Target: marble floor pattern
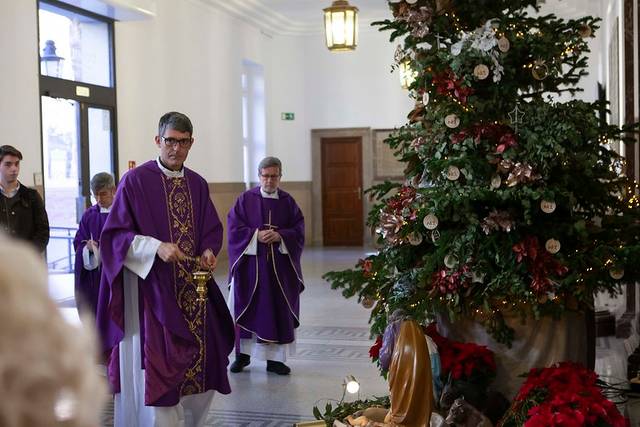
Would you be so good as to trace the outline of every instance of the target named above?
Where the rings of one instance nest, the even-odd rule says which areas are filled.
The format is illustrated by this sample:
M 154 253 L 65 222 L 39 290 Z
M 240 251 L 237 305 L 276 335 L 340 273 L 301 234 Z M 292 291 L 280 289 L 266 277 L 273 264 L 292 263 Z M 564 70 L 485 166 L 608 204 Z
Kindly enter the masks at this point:
M 264 362 L 254 362 L 243 372 L 229 375 L 233 392 L 229 395 L 216 394 L 207 425 L 225 427 L 290 427 L 298 421 L 314 419 L 311 411 L 314 405 L 324 406 L 327 402 L 340 400 L 343 391 L 342 384 L 345 375 L 354 375 L 361 384 L 360 398 L 387 394 L 387 385 L 369 359 L 368 351 L 373 342 L 369 337 L 368 319 L 369 311 L 352 299 L 347 300 L 329 286 L 321 277 L 325 272 L 352 267 L 367 251 L 362 248 L 326 248 L 312 247 L 306 249 L 303 258 L 303 271 L 306 289 L 301 298 L 301 325 L 297 332 L 297 340 L 294 352 L 290 354 L 287 363 L 292 369 L 291 376 L 279 376 L 267 373 Z M 596 370 L 613 383 L 625 377 L 626 363 L 623 343 L 613 337 L 598 338 Z M 50 292 L 69 321 L 78 322 L 73 295 L 73 278 L 68 275 L 51 275 L 50 280 Z M 225 284 L 227 264 L 222 262 L 217 271 L 216 279 L 225 297 L 227 293 Z M 632 426 L 640 427 L 634 412 L 640 412 L 640 406 L 635 400 L 626 405 L 632 414 Z M 103 427 L 112 426 L 113 409 L 110 404 L 103 414 Z M 358 397 L 347 395 L 346 399 L 354 399 Z

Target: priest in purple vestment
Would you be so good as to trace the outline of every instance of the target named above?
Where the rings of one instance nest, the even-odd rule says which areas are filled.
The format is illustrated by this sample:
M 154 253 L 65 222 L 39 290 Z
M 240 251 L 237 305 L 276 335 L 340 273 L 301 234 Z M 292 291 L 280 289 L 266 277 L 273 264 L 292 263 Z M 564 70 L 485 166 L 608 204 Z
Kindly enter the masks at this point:
M 108 374 L 115 396 L 115 427 L 137 427 L 204 426 L 215 390 L 226 395 L 231 392 L 227 374 L 228 356 L 234 345 L 233 322 L 220 291 L 213 280 L 209 280 L 206 302 L 199 302 L 192 274 L 194 270 L 215 268 L 222 241 L 222 226 L 211 200 L 207 183 L 200 175 L 183 166 L 193 142 L 193 127 L 188 117 L 181 113 L 171 112 L 162 116 L 155 142 L 160 151 L 159 157 L 128 172 L 121 181 L 110 213 L 102 233 L 100 244 L 103 266 L 97 321 L 103 341 L 103 349 L 108 355 Z
M 291 195 L 278 188 L 282 172 L 281 161 L 273 156 L 262 160 L 258 168 L 260 186 L 245 192 L 239 196 L 228 216 L 228 244 L 230 271 L 229 276 L 230 291 L 228 305 L 236 324 L 236 358 L 230 368 L 231 372 L 240 372 L 250 364 L 251 357 L 267 361 L 267 371 L 282 375 L 290 374 L 290 368 L 285 364 L 288 345 L 295 341 L 295 330 L 299 325 L 299 295 L 304 289 L 300 264 L 304 243 L 304 219 L 300 209 Z
M 88 315 L 94 320 L 96 315 L 101 273 L 99 238 L 111 207 L 116 189 L 113 176 L 105 171 L 95 175 L 91 180 L 90 185 L 92 193 L 97 203 L 86 210 L 82 217 L 73 242 L 75 253 L 75 299 L 77 308 L 81 317 Z

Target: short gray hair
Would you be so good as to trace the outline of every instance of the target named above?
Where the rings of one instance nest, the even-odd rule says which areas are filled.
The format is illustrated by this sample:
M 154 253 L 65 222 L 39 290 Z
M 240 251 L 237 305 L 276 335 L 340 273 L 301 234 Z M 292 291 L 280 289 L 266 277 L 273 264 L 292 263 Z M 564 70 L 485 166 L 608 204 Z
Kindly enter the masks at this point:
M 115 188 L 115 183 L 114 179 L 112 175 L 106 172 L 100 172 L 93 176 L 90 182 L 91 191 L 95 195 L 99 191 L 106 188 Z
M 193 136 L 193 127 L 192 123 L 189 118 L 185 114 L 178 112 L 173 111 L 166 113 L 160 118 L 158 128 L 158 136 L 164 136 L 165 129 L 172 129 L 179 132 L 187 133 L 191 136 Z
M 278 167 L 280 175 L 282 174 L 282 166 L 281 162 L 278 158 L 270 156 L 266 157 L 259 163 L 258 168 L 258 174 L 259 174 L 263 171 L 261 170 L 267 168 L 272 167 Z

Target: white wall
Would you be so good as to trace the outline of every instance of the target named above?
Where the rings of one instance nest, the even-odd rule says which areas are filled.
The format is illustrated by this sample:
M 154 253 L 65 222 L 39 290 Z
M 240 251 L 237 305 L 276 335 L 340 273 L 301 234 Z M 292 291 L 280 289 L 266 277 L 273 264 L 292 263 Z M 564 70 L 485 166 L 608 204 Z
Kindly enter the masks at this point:
M 38 45 L 36 25 L 37 19 L 36 1 L 12 0 L 2 0 L 2 13 L 0 19 L 0 122 L 3 140 L 0 144 L 12 144 L 21 151 L 24 157 L 21 167 L 20 180 L 26 185 L 30 186 L 34 185 L 33 173 L 41 171 L 41 147 L 38 77 L 39 69 L 37 50 Z

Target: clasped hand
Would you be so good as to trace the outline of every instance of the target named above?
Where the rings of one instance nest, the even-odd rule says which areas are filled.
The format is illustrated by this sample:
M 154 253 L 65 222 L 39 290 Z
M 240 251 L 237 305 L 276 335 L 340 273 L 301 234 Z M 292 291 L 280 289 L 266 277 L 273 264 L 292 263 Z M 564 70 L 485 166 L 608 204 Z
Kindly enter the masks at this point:
M 95 241 L 90 239 L 91 240 L 87 240 L 86 245 L 87 248 L 89 252 L 96 252 L 98 249 L 98 242 Z
M 270 230 L 264 230 L 258 231 L 258 241 L 262 243 L 269 244 L 276 243 L 281 241 L 281 237 L 279 233 L 277 231 L 268 229 Z
M 158 248 L 157 255 L 164 261 L 168 263 L 178 262 L 186 260 L 188 257 L 176 244 L 172 243 L 162 242 Z M 211 249 L 206 249 L 200 257 L 200 267 L 209 270 L 214 270 L 217 265 L 217 259 Z

